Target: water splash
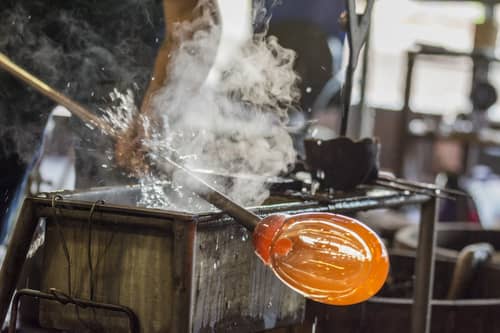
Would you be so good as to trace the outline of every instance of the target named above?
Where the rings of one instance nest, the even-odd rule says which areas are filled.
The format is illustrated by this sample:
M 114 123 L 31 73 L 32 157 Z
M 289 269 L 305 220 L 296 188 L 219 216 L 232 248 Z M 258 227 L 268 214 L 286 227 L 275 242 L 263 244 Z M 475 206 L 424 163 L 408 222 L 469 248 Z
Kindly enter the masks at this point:
M 109 95 L 110 105 L 101 109 L 103 115 L 103 119 L 110 125 L 114 132 L 113 134 L 118 135 L 126 132 L 130 127 L 139 112 L 135 102 L 135 97 L 133 92 L 130 88 L 124 92 L 120 92 L 116 87 Z
M 265 37 L 261 33 L 245 43 L 226 65 L 216 87 L 203 84 L 217 49 L 220 28 L 210 15 L 206 13 L 193 22 L 179 25 L 174 35 L 180 41 L 179 48 L 172 56 L 166 86 L 158 91 L 153 100 L 154 113 L 162 120 L 163 128 L 154 132 L 145 144 L 152 152 L 156 163 L 162 163 L 162 155 L 177 160 L 181 157 L 184 165 L 192 169 L 210 169 L 215 173 L 246 174 L 272 177 L 287 171 L 290 165 L 294 163 L 296 156 L 290 136 L 286 130 L 287 110 L 300 98 L 296 85 L 298 78 L 293 69 L 294 55 L 293 51 L 282 48 L 274 37 Z M 244 205 L 254 205 L 262 203 L 268 195 L 264 178 L 246 179 L 235 177 L 228 179 L 203 175 L 206 180 L 237 202 Z M 206 27 L 195 32 L 191 38 L 185 37 L 199 26 Z M 173 180 L 177 174 L 173 169 Z
M 294 52 L 280 46 L 276 38 L 258 34 L 244 44 L 227 63 L 216 86 L 204 84 L 218 46 L 221 29 L 214 19 L 212 11 L 204 1 L 201 5 L 203 15 L 191 22 L 177 25 L 174 34 L 179 43 L 178 48 L 171 56 L 168 79 L 164 87 L 156 92 L 152 100 L 153 117 L 143 120 L 145 136 L 143 144 L 149 152 L 148 157 L 153 164 L 165 164 L 171 174 L 144 176 L 141 182 L 143 193 L 141 204 L 149 207 L 175 209 L 192 212 L 209 211 L 214 209 L 196 195 L 180 185 L 185 184 L 185 176 L 168 166 L 164 158 L 173 159 L 191 169 L 211 170 L 213 174 L 201 174 L 201 178 L 242 205 L 259 205 L 268 197 L 266 179 L 287 171 L 294 162 L 296 157 L 291 138 L 286 128 L 287 110 L 295 105 L 300 96 L 296 86 L 298 78 L 293 70 Z M 113 105 L 104 111 L 106 118 L 118 133 L 126 131 L 137 113 L 132 92 L 119 93 L 116 89 L 112 94 Z M 259 177 L 221 177 L 220 174 L 239 175 L 254 175 Z M 260 10 L 254 8 L 254 16 Z

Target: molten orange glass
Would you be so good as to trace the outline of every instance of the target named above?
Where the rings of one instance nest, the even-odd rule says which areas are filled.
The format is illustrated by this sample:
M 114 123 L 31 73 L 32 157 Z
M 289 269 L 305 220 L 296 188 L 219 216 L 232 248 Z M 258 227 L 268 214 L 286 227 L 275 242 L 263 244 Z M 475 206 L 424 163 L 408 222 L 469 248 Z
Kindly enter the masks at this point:
M 271 215 L 261 221 L 257 226 L 253 235 L 253 240 L 256 252 L 261 259 L 274 270 L 280 279 L 293 289 L 309 298 L 322 303 L 337 305 L 348 305 L 362 302 L 373 296 L 382 286 L 387 278 L 389 267 L 388 255 L 384 245 L 374 232 L 356 220 L 345 216 L 327 213 L 306 213 L 292 216 L 282 215 Z

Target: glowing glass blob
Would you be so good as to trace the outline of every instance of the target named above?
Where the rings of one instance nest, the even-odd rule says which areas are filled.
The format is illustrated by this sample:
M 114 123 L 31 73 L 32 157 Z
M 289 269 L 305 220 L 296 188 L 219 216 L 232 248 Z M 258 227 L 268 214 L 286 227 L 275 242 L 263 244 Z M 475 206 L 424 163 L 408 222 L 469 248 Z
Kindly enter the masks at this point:
M 273 269 L 280 279 L 290 287 L 308 298 L 323 303 L 335 305 L 348 305 L 362 302 L 373 296 L 382 286 L 387 278 L 389 267 L 389 261 L 387 252 L 382 242 L 374 232 L 359 222 L 349 217 L 327 213 L 306 213 L 292 216 L 282 215 L 272 215 L 262 220 L 255 229 L 253 236 L 253 240 L 256 252 L 263 261 Z

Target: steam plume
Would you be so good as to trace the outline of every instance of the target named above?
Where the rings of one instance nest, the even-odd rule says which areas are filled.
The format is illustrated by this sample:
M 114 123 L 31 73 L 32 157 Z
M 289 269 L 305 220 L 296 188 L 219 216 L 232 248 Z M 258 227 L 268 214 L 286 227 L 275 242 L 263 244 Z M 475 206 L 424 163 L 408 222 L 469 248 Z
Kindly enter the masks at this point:
M 264 184 L 264 177 L 272 177 L 286 171 L 296 158 L 291 138 L 285 129 L 286 111 L 300 98 L 296 85 L 298 78 L 293 70 L 294 52 L 281 47 L 274 37 L 265 38 L 263 34 L 256 35 L 234 54 L 222 74 L 218 85 L 214 87 L 203 84 L 216 51 L 221 30 L 207 10 L 204 15 L 192 22 L 179 25 L 175 33 L 181 44 L 170 63 L 168 83 L 154 97 L 153 107 L 156 115 L 162 118 L 164 127 L 152 135 L 152 139 L 145 144 L 154 152 L 158 163 L 162 163 L 161 156 L 170 156 L 182 160 L 183 164 L 193 170 L 201 169 L 226 174 L 259 176 L 252 180 L 242 177 L 229 181 L 213 183 L 222 191 L 241 204 L 248 205 L 260 204 L 269 195 Z M 184 38 L 198 26 L 206 27 L 194 33 L 193 38 Z

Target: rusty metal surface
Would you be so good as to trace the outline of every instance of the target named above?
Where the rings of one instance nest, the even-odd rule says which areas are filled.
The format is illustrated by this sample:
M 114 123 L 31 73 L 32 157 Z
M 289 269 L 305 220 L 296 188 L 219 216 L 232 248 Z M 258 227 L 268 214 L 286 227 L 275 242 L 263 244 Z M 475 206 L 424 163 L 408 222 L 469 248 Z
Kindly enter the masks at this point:
M 91 254 L 93 262 L 94 299 L 99 302 L 124 305 L 130 308 L 136 313 L 140 320 L 141 332 L 165 332 L 171 328 L 174 320 L 180 319 L 173 310 L 174 308 L 178 283 L 174 279 L 174 255 L 182 255 L 174 250 L 175 237 L 173 230 L 142 227 L 136 228 L 125 226 L 94 223 L 92 233 Z M 68 219 L 61 211 L 60 220 L 60 233 L 54 218 L 48 218 L 46 224 L 45 241 L 39 252 L 42 269 L 39 275 L 28 275 L 29 280 L 39 280 L 39 288 L 43 291 L 53 288 L 69 293 L 68 286 L 68 264 L 66 260 L 62 240 L 67 244 L 71 270 L 71 296 L 81 298 L 90 298 L 87 234 L 87 221 Z M 108 332 L 128 332 L 128 327 L 119 316 L 111 314 L 98 314 L 96 319 L 90 311 L 77 313 L 73 311 L 65 311 L 64 306 L 56 303 L 40 303 L 38 311 L 38 320 L 42 327 L 70 330 L 75 327 L 81 327 L 81 322 L 93 321 L 101 323 Z
M 226 227 L 205 227 L 199 224 L 195 245 L 194 266 L 192 324 L 190 332 L 252 332 L 300 323 L 303 318 L 305 310 L 303 297 L 278 281 L 273 272 L 267 267 L 254 255 L 251 239 L 251 234 L 243 227 L 234 224 Z
M 195 214 L 128 206 L 137 194 L 138 187 L 97 189 L 88 193 L 62 194 L 63 199 L 56 202 L 63 233 L 69 248 L 72 270 L 72 284 L 77 296 L 86 297 L 89 292 L 86 244 L 87 238 L 86 231 L 90 209 L 94 206 L 95 210 L 92 216 L 93 233 L 91 245 L 96 284 L 95 289 L 96 301 L 128 306 L 139 316 L 142 332 L 249 332 L 301 323 L 305 309 L 305 299 L 287 288 L 254 255 L 248 231 L 222 212 L 208 212 Z M 310 198 L 285 196 L 276 201 L 284 203 L 251 208 L 254 213 L 261 216 L 279 212 L 292 214 L 311 211 L 328 211 L 344 213 L 375 208 L 425 202 L 428 196 L 406 192 L 391 191 L 366 186 L 355 193 L 324 197 Z M 67 267 L 59 233 L 53 218 L 54 209 L 50 198 L 30 198 L 34 206 L 34 218 L 47 217 L 45 242 L 38 254 L 44 266 L 41 277 L 31 276 L 31 280 L 39 278 L 41 291 L 54 287 L 64 291 L 67 284 Z M 39 308 L 39 319 L 45 327 L 68 328 L 79 318 L 65 315 L 57 305 L 45 305 Z M 111 316 L 104 319 L 115 332 L 124 332 L 128 329 Z M 106 200 L 107 204 L 94 204 L 97 199 Z M 119 205 L 121 199 L 128 205 Z

